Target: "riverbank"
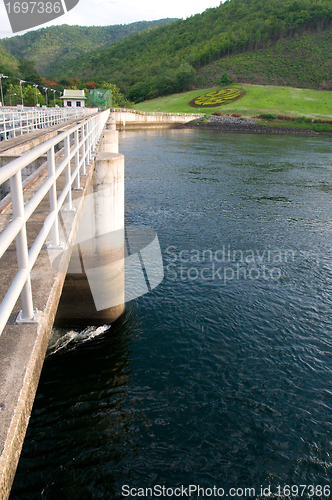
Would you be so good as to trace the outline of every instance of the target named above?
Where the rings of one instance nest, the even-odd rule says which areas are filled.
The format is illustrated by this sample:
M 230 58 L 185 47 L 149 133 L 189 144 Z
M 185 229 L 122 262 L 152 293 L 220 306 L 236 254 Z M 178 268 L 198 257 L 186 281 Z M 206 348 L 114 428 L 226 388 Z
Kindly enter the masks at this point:
M 285 126 L 285 124 L 264 122 L 254 118 L 238 118 L 230 117 L 206 116 L 205 117 L 189 121 L 188 123 L 178 125 L 177 128 L 205 129 L 220 130 L 226 132 L 256 133 L 269 134 L 289 134 L 311 136 L 323 135 L 332 136 L 332 133 L 326 132 L 322 132 L 296 126 L 292 123 Z

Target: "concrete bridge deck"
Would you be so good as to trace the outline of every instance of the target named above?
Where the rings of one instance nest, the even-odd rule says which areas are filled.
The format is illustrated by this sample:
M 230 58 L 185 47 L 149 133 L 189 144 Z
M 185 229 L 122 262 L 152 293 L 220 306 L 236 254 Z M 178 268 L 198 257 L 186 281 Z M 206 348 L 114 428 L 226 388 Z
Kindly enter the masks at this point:
M 34 307 L 42 312 L 40 322 L 36 324 L 17 324 L 16 319 L 21 309 L 21 300 L 18 301 L 7 325 L 0 338 L 0 382 L 0 498 L 3 500 L 7 498 L 14 477 L 34 399 L 46 351 L 65 277 L 65 273 L 56 273 L 50 266 L 48 253 L 45 247 L 41 252 L 31 273 L 31 283 L 34 300 Z M 8 282 L 12 281 L 17 271 L 17 261 L 14 242 L 1 260 L 0 287 L 0 297 L 2 301 Z M 36 237 L 44 222 L 44 216 L 50 203 L 46 197 L 41 203 L 27 224 L 29 248 Z M 72 227 L 69 241 L 74 241 L 80 218 L 82 206 L 78 206 L 76 213 L 69 213 L 62 216 L 70 219 Z M 25 199 L 30 199 L 45 180 L 48 172 L 44 172 L 25 192 Z M 87 168 L 87 175 L 81 178 L 81 185 L 85 194 L 89 188 L 94 168 L 94 161 Z M 2 214 L 0 224 L 0 233 L 12 217 L 11 204 Z M 58 178 L 57 191 L 59 195 L 65 185 L 65 173 Z M 79 197 L 83 200 L 81 191 L 73 192 L 73 199 Z M 43 134 L 45 141 L 48 137 L 49 133 Z

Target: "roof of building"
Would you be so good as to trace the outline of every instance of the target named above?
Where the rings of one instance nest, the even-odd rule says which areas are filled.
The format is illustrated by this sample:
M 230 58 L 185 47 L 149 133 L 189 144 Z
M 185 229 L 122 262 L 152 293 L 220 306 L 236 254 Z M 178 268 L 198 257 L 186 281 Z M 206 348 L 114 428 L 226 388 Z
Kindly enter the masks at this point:
M 64 93 L 63 96 L 60 97 L 60 99 L 78 99 L 82 100 L 83 99 L 87 99 L 84 94 L 84 90 L 72 90 L 64 89 Z

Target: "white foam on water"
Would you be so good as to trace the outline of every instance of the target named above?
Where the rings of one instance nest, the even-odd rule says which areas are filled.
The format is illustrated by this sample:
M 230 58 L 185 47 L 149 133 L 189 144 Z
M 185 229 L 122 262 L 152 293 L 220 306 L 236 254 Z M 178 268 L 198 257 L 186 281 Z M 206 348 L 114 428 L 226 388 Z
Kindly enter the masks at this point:
M 99 327 L 92 326 L 88 327 L 83 330 L 78 332 L 74 330 L 66 331 L 64 329 L 54 328 L 51 335 L 48 347 L 47 355 L 51 355 L 56 353 L 62 350 L 70 351 L 76 348 L 77 346 L 89 341 L 100 335 L 106 331 L 111 325 L 104 325 Z

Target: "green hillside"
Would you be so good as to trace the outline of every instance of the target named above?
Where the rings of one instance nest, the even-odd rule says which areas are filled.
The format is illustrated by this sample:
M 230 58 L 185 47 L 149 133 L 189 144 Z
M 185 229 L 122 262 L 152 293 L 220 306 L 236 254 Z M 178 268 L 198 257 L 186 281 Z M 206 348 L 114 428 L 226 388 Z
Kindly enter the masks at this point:
M 213 8 L 184 20 L 179 20 L 169 25 L 134 34 L 115 42 L 112 46 L 92 51 L 76 58 L 65 61 L 59 61 L 52 74 L 53 78 L 66 77 L 91 78 L 109 81 L 119 86 L 129 99 L 136 102 L 212 84 L 214 80 L 223 78 L 225 84 L 229 81 L 224 73 L 228 71 L 237 78 L 246 77 L 255 78 L 255 54 L 262 54 L 257 82 L 262 78 L 267 81 L 278 83 L 278 77 L 282 83 L 299 86 L 305 84 L 317 89 L 325 79 L 328 86 L 332 75 L 329 51 L 325 52 L 319 47 L 320 41 L 316 44 L 322 55 L 321 59 L 317 61 L 314 54 L 309 60 L 315 65 L 313 78 L 309 77 L 302 84 L 302 74 L 298 73 L 296 60 L 300 50 L 294 55 L 292 45 L 302 36 L 314 40 L 315 36 L 325 36 L 327 50 L 329 45 L 328 39 L 332 25 L 332 4 L 330 0 L 228 0 L 217 8 Z M 269 62 L 268 50 L 277 51 L 280 60 L 288 54 L 288 63 L 283 66 L 280 61 L 277 66 L 269 63 L 265 65 L 264 56 Z M 240 55 L 245 55 L 243 67 Z M 228 57 L 240 57 L 232 62 Z M 310 67 L 308 61 L 305 71 Z M 249 67 L 250 75 L 246 75 Z M 307 52 L 311 49 L 309 44 Z
M 291 87 L 238 84 L 231 84 L 226 87 L 242 87 L 246 92 L 245 96 L 233 102 L 218 107 L 204 108 L 193 108 L 188 104 L 192 99 L 208 92 L 219 89 L 221 87 L 215 87 L 207 89 L 194 91 L 166 96 L 136 104 L 133 108 L 147 112 L 156 112 L 158 111 L 175 113 L 180 112 L 190 113 L 203 112 L 207 114 L 220 111 L 224 114 L 229 113 L 239 113 L 243 116 L 248 117 L 259 115 L 261 113 L 269 113 L 277 115 L 306 116 L 313 119 L 315 118 L 332 119 L 332 93 L 328 91 L 324 91 L 308 89 L 299 89 Z
M 19 63 L 15 57 L 10 54 L 0 45 L 0 73 L 7 75 L 13 75 L 17 73 L 18 71 L 18 67 Z
M 162 19 L 155 21 L 143 21 L 124 25 L 98 26 L 87 27 L 63 25 L 43 28 L 10 38 L 4 39 L 0 41 L 1 45 L 11 54 L 20 60 L 26 59 L 35 62 L 36 68 L 40 75 L 45 77 L 51 74 L 55 74 L 54 66 L 59 60 L 64 61 L 69 58 L 74 58 L 99 47 L 104 47 L 111 44 L 120 39 L 133 33 L 163 25 L 173 22 L 176 19 Z

